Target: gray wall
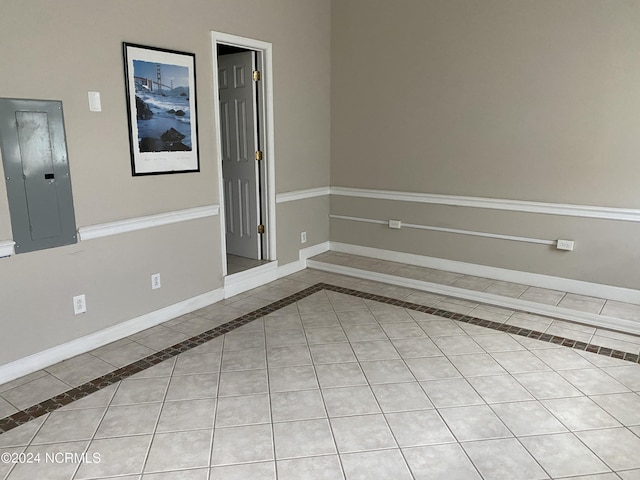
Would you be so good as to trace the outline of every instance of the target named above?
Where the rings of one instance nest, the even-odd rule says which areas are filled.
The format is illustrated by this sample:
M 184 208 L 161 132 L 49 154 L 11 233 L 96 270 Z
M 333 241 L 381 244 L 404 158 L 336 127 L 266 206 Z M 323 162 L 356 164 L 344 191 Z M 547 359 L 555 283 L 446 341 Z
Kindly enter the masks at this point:
M 212 81 L 210 30 L 268 41 L 273 43 L 276 191 L 280 193 L 328 185 L 561 203 L 640 208 L 637 192 L 640 110 L 640 3 L 622 0 L 399 0 L 394 2 L 378 0 L 135 0 L 3 0 L 0 18 L 0 59 L 3 97 L 63 100 L 77 227 L 219 203 Z M 0 259 L 0 321 L 6 329 L 0 340 L 0 365 L 223 286 L 219 218 L 212 217 Z M 331 240 L 639 289 L 637 241 L 640 228 L 634 223 L 336 197 L 318 198 L 277 204 L 277 255 L 281 265 L 298 259 L 298 249 Z M 121 47 L 123 41 L 196 53 L 201 173 L 135 178 L 131 177 Z M 564 254 L 547 247 L 407 230 L 397 231 L 325 218 L 330 207 L 333 213 L 546 238 L 575 239 L 576 251 Z M 4 184 L 0 182 L 0 242 L 12 238 Z M 88 90 L 102 92 L 103 113 L 89 113 L 86 94 Z M 73 316 L 70 297 L 87 293 L 88 314 Z M 161 272 L 163 289 L 151 292 L 149 274 Z M 308 244 L 300 245 L 300 231 L 308 232 Z
M 575 238 L 575 250 L 571 252 L 557 250 L 554 246 L 444 232 L 404 228 L 396 230 L 380 224 L 361 223 L 339 219 L 331 219 L 332 240 L 352 244 L 454 260 L 475 264 L 637 289 L 640 285 L 640 270 L 635 267 L 640 261 L 640 255 L 635 242 L 623 239 L 637 239 L 639 234 L 637 224 L 628 222 L 462 207 L 443 205 L 426 205 L 400 201 L 374 200 L 336 196 L 331 198 L 331 214 L 380 219 L 401 219 L 404 224 L 428 225 L 438 228 L 454 229 L 547 240 Z
M 328 213 L 330 201 L 328 196 L 317 197 L 278 204 L 277 209 L 278 226 L 277 235 L 277 242 L 279 261 L 284 264 L 299 260 L 299 249 L 319 244 L 328 241 L 329 223 Z M 307 232 L 307 240 L 306 244 L 301 243 L 301 232 Z
M 328 185 L 329 178 L 330 130 L 330 0 L 135 0 L 56 0 L 3 0 L 0 18 L 0 64 L 3 72 L 1 97 L 63 100 L 77 227 L 219 203 L 210 31 L 215 30 L 273 43 L 276 191 L 281 192 Z M 0 340 L 0 365 L 223 286 L 219 216 L 209 218 L 82 242 L 76 245 L 0 259 L 0 321 L 4 327 Z M 196 53 L 201 173 L 131 177 L 122 52 L 122 41 Z M 299 245 L 299 231 L 303 229 L 288 221 L 279 237 L 278 257 L 293 259 L 288 250 Z M 12 239 L 5 184 L 0 184 L 0 241 Z M 87 314 L 73 316 L 72 295 L 87 294 Z M 89 112 L 87 91 L 101 91 L 103 112 Z M 150 273 L 162 274 L 162 289 L 150 291 Z M 313 233 L 318 243 L 328 240 L 328 225 Z M 326 215 L 329 205 L 316 202 L 312 208 L 325 209 L 312 215 Z M 290 205 L 296 215 L 305 207 Z
M 640 3 L 633 1 L 581 0 L 398 0 L 340 0 L 332 3 L 332 142 L 331 183 L 335 186 L 629 208 L 640 208 L 638 189 L 640 138 L 637 127 L 640 123 Z M 510 212 L 485 212 L 479 209 L 451 208 L 341 198 L 332 203 L 332 213 L 382 219 L 393 218 L 429 225 L 451 225 L 455 228 L 555 239 L 575 239 L 576 251 L 564 254 L 544 247 L 446 234 L 401 231 L 389 232 L 361 224 L 331 221 L 331 240 L 340 241 L 455 260 L 640 289 L 637 242 L 640 237 L 640 224 Z

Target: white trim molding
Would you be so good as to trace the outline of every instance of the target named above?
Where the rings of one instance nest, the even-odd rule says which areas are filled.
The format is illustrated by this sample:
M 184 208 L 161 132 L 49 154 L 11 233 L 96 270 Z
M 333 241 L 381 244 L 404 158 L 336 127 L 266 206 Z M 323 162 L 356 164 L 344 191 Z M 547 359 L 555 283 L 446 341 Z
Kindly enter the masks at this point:
M 276 195 L 276 203 L 282 203 L 321 196 L 332 195 L 398 201 L 477 208 L 557 215 L 623 221 L 640 222 L 640 209 L 569 204 L 538 202 L 531 201 L 465 196 L 422 193 L 331 186 L 299 190 L 281 193 Z
M 224 290 L 220 288 L 191 298 L 130 320 L 51 348 L 1 366 L 0 367 L 0 385 L 7 382 L 50 366 L 67 359 L 90 351 L 157 325 L 172 319 L 199 309 L 220 301 L 224 298 Z
M 640 222 L 640 209 L 566 204 L 490 198 L 450 195 L 368 189 L 331 186 L 330 191 L 331 195 L 421 203 L 478 208 L 558 215 L 635 222 Z
M 540 274 L 513 270 L 413 254 L 331 241 L 330 250 L 378 259 L 458 273 L 465 275 L 470 275 L 555 290 L 629 303 L 640 304 L 640 290 L 631 289 Z
M 307 259 L 311 258 L 311 257 L 319 255 L 326 252 L 330 250 L 330 243 L 331 242 L 327 241 L 322 243 L 304 248 L 299 251 L 299 257 L 301 261 L 305 262 L 305 268 Z
M 320 244 L 315 245 L 299 250 L 299 259 L 295 261 L 278 267 L 278 278 L 285 277 L 307 268 L 307 260 L 312 257 L 320 254 L 329 251 L 331 242 L 327 241 Z
M 402 222 L 400 228 L 407 228 L 458 234 L 513 241 L 546 245 L 557 245 L 557 240 L 550 240 L 516 236 L 466 230 L 448 228 L 414 224 L 406 223 Z M 385 225 L 389 225 L 389 220 L 381 220 L 357 217 L 329 214 L 330 218 L 352 221 Z
M 263 128 L 264 132 L 264 141 L 263 150 L 265 154 L 264 162 L 266 166 L 266 205 L 263 212 L 266 218 L 265 222 L 267 233 L 267 259 L 275 261 L 277 257 L 276 212 L 276 169 L 274 117 L 273 45 L 264 41 L 216 31 L 211 31 L 212 59 L 212 88 L 214 95 L 214 118 L 216 126 L 217 161 L 216 166 L 218 172 L 219 204 L 224 206 L 224 190 L 222 170 L 222 151 L 219 127 L 220 123 L 219 89 L 217 51 L 218 44 L 222 44 L 256 51 L 262 55 L 262 76 L 261 80 L 264 96 L 261 107 L 265 115 Z M 220 214 L 221 255 L 223 275 L 227 276 L 226 255 L 226 233 L 224 208 Z
M 315 245 L 299 250 L 299 259 L 281 266 L 276 261 L 234 274 L 226 276 L 224 281 L 225 299 L 249 290 L 255 288 L 305 269 L 307 266 L 307 259 L 325 252 L 329 250 L 330 242 L 327 241 L 320 244 Z
M 99 331 L 0 366 L 0 385 L 45 368 L 72 357 L 89 352 L 95 349 L 183 315 L 208 306 L 227 298 L 302 270 L 306 267 L 308 258 L 329 250 L 329 241 L 299 250 L 299 260 L 279 267 L 276 261 L 225 278 L 225 286 L 188 299 Z
M 252 268 L 233 274 L 225 276 L 224 281 L 224 285 L 225 299 L 266 284 L 270 282 L 278 279 L 278 262 L 274 261 L 269 263 Z
M 304 199 L 313 198 L 323 196 L 329 196 L 331 191 L 330 187 L 319 187 L 315 188 L 293 191 L 282 193 L 276 195 L 276 203 L 282 203 Z
M 7 257 L 15 254 L 15 242 L 10 240 L 6 240 L 8 241 L 0 241 L 0 258 L 5 257 Z
M 90 226 L 82 227 L 78 228 L 78 236 L 81 241 L 89 240 L 149 228 L 218 215 L 220 210 L 218 205 L 204 206 L 158 214 L 99 224 Z
M 640 322 L 584 312 L 507 297 L 419 280 L 339 265 L 309 260 L 308 266 L 315 269 L 400 286 L 447 296 L 456 297 L 474 302 L 492 305 L 565 320 L 573 322 L 635 334 L 640 334 Z

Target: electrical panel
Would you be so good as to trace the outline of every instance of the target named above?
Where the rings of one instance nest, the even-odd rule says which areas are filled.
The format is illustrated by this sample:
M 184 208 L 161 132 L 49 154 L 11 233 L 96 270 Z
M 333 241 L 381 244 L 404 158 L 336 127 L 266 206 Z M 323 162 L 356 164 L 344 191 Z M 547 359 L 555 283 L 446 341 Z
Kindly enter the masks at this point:
M 64 127 L 62 105 L 61 101 L 9 99 L 0 98 L 0 149 L 4 166 L 4 174 L 7 190 L 15 250 L 17 254 L 76 243 L 77 239 L 73 201 Z

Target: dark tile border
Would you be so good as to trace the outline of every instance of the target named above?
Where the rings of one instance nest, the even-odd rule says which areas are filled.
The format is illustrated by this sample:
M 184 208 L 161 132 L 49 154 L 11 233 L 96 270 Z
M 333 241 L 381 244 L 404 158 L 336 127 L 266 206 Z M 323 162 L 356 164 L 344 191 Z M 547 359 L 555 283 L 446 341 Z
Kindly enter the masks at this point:
M 602 355 L 640 364 L 640 355 L 594 345 L 523 328 L 491 321 L 396 299 L 323 283 L 319 283 L 253 311 L 212 329 L 183 341 L 95 379 L 7 417 L 0 419 L 0 434 L 5 433 L 19 426 L 80 399 L 184 352 L 196 347 L 247 324 L 252 321 L 281 309 L 320 291 L 326 290 L 400 307 L 499 331 Z

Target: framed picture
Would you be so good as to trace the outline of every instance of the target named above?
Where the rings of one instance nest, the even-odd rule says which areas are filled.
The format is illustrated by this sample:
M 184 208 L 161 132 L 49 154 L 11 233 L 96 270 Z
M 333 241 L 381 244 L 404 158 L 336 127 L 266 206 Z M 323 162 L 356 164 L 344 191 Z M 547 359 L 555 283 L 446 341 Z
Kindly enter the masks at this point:
M 160 174 L 194 172 L 199 171 L 198 140 L 195 78 L 195 54 L 131 44 L 123 43 L 125 75 L 132 172 L 134 176 Z

